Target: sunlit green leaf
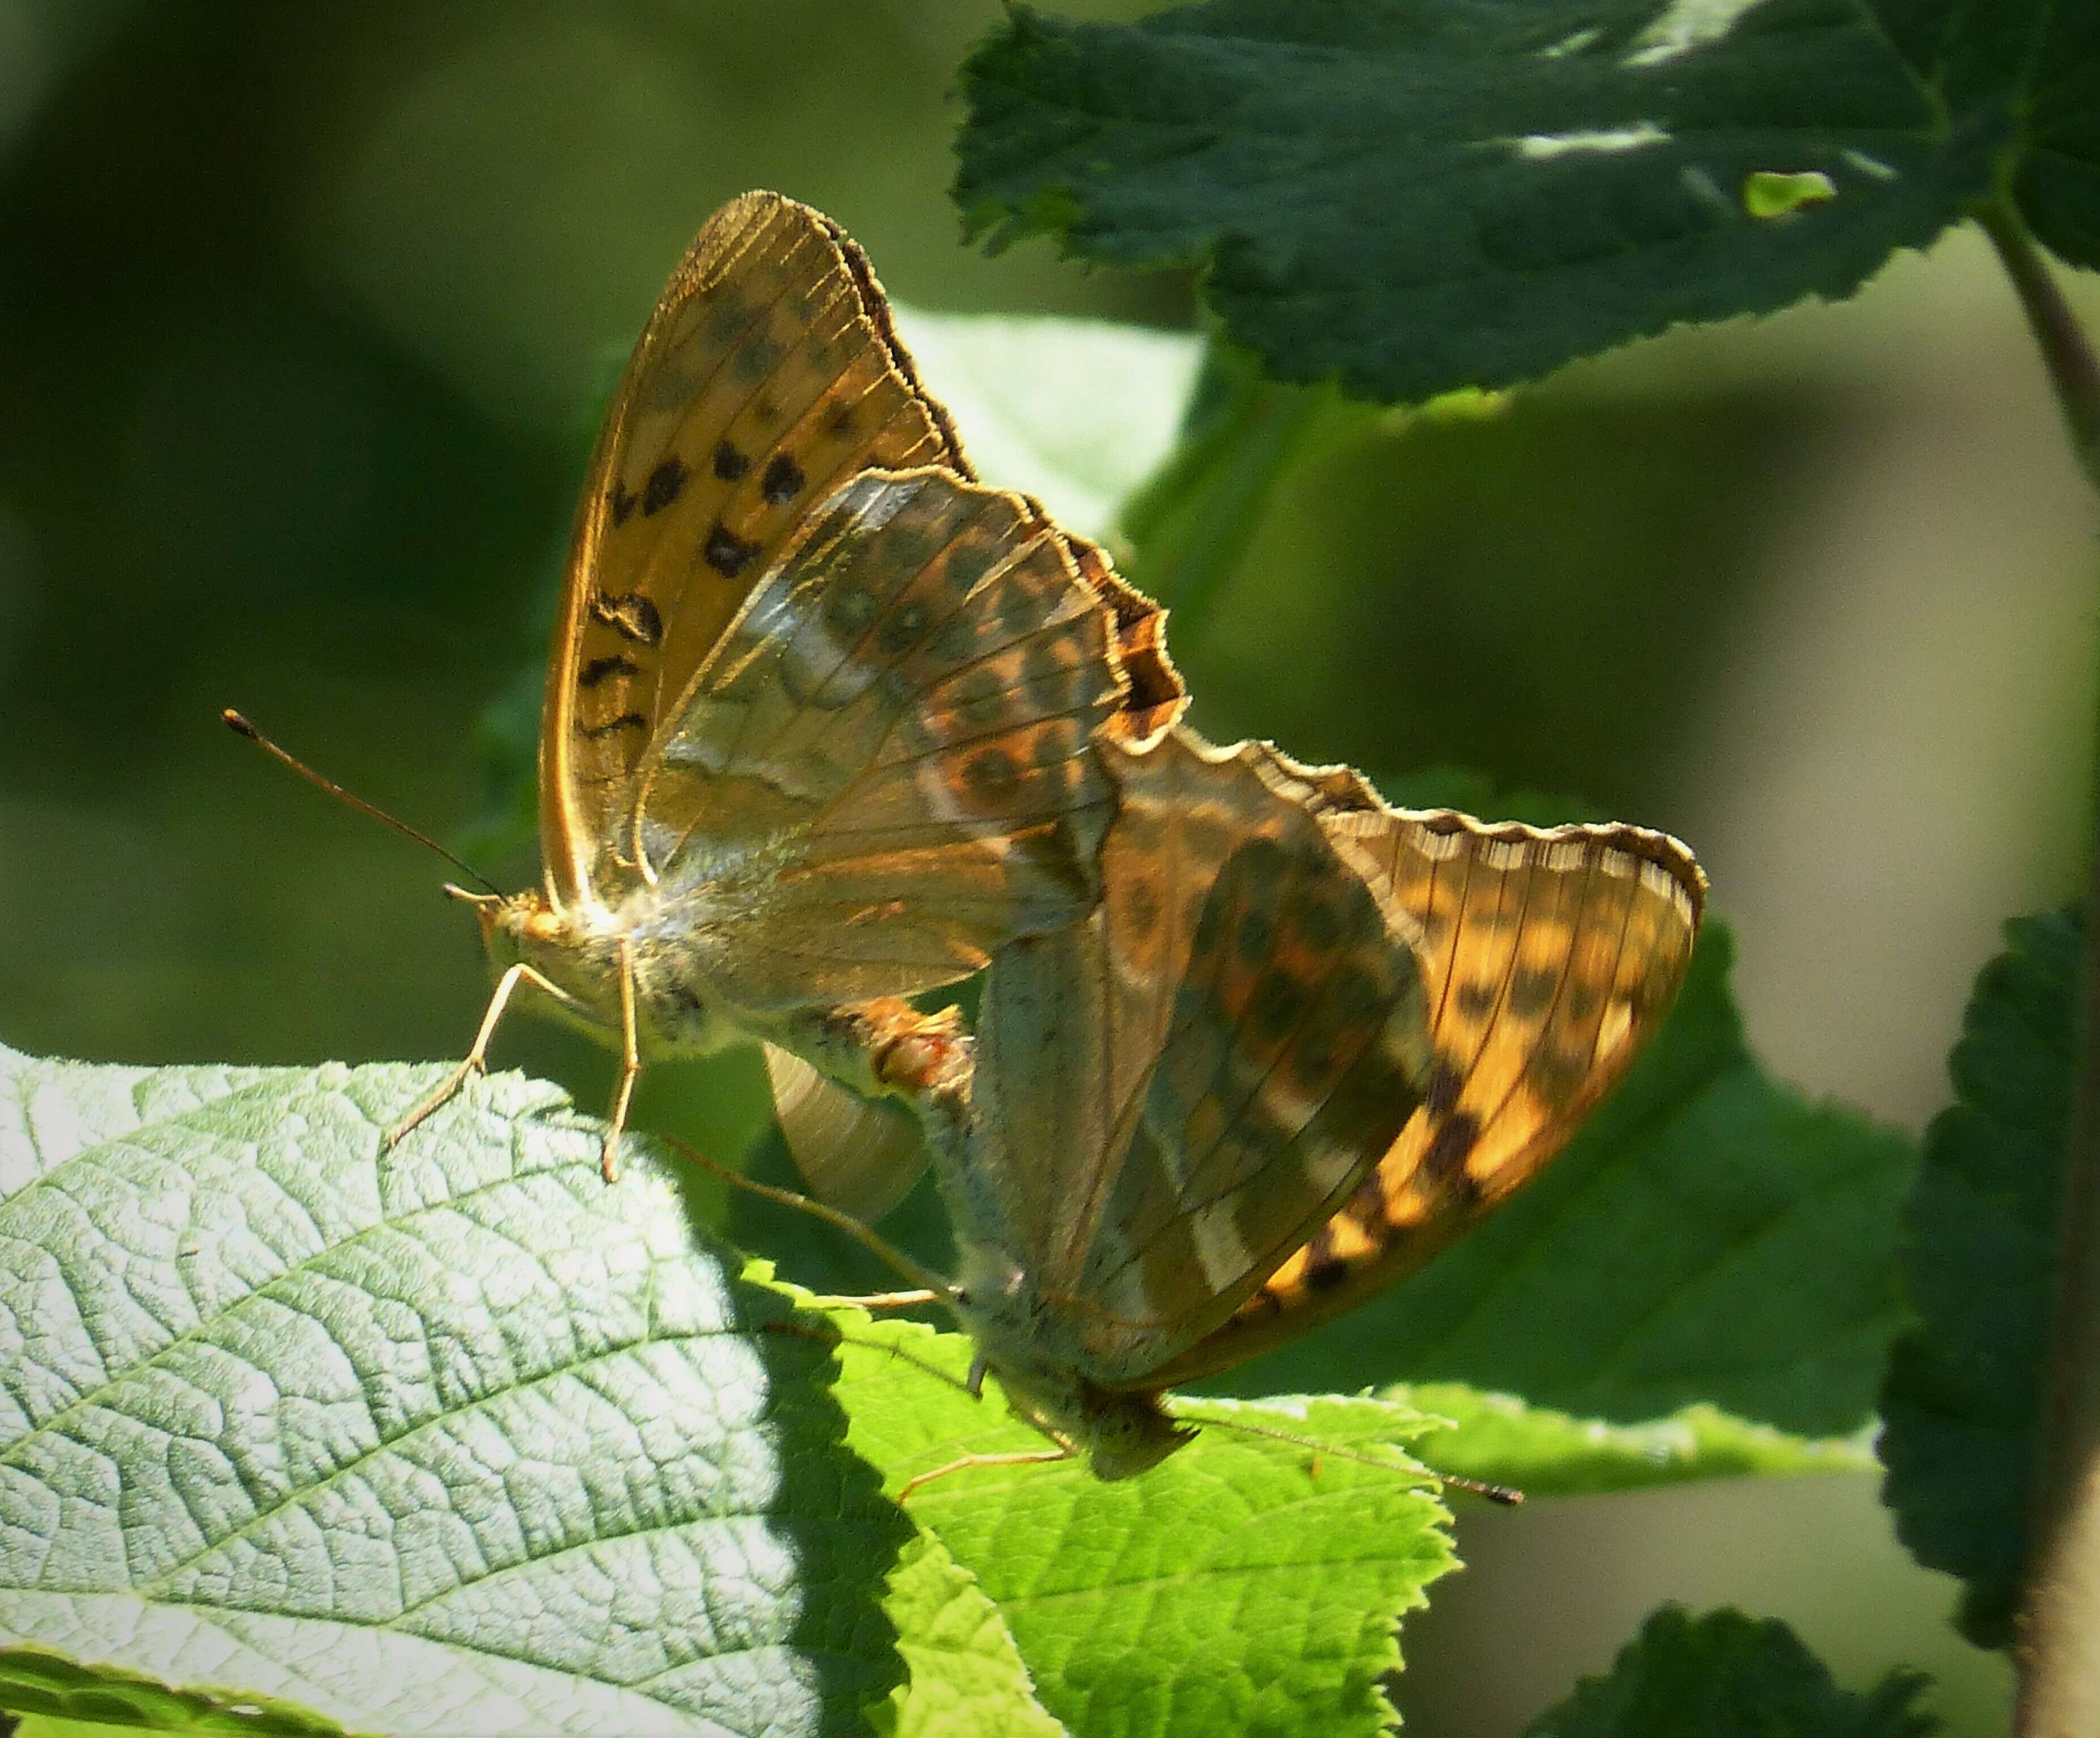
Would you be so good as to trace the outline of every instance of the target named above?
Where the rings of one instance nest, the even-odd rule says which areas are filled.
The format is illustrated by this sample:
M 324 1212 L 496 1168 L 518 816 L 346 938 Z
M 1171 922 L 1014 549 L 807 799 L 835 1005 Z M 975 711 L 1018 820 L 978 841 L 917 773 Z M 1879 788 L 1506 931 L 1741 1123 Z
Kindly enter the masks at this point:
M 846 1452 L 823 1347 L 767 1328 L 786 1313 L 776 1293 L 743 1283 L 690 1227 L 674 1176 L 635 1141 L 617 1188 L 597 1176 L 597 1136 L 551 1088 L 510 1075 L 479 1086 L 387 1152 L 380 1131 L 438 1077 L 432 1068 L 102 1069 L 0 1054 L 0 1703 L 77 1718 L 139 1705 L 140 1679 L 186 1692 L 223 1724 L 247 1703 L 288 1704 L 354 1730 L 406 1733 L 838 1730 L 902 1674 L 880 1599 L 907 1527 Z
M 1191 1401 L 1186 1413 L 1199 1430 L 1192 1445 L 1137 1480 L 1105 1484 L 1074 1461 L 972 1467 L 933 1479 L 908 1494 L 908 1512 L 974 1574 L 1012 1633 L 1043 1705 L 1074 1733 L 1227 1735 L 1317 1731 L 1338 1738 L 1381 1732 L 1391 1718 L 1379 1679 L 1398 1665 L 1395 1615 L 1423 1603 L 1426 1585 L 1454 1566 L 1443 1511 L 1400 1449 L 1427 1427 L 1419 1413 L 1387 1401 L 1324 1398 L 1253 1405 Z M 873 1324 L 843 1311 L 840 1395 L 852 1419 L 849 1442 L 882 1470 L 889 1489 L 968 1454 L 1041 1454 L 1048 1445 L 1005 1410 L 992 1383 L 979 1401 L 960 1389 L 971 1356 L 968 1341 L 910 1323 Z
M 1639 1424 L 1616 1424 L 1530 1405 L 1511 1396 L 1482 1392 L 1458 1383 L 1415 1383 L 1383 1390 L 1383 1396 L 1450 1421 L 1454 1430 L 1424 1439 L 1418 1453 L 1440 1471 L 1516 1489 L 1532 1498 L 1586 1494 L 1719 1478 L 1868 1470 L 1875 1462 L 1863 1440 L 1807 1440 L 1699 1404 Z
M 888 1738 L 1059 1738 L 1064 1729 L 1042 1709 L 1004 1618 L 976 1581 L 933 1535 L 921 1531 L 907 1545 L 893 1575 L 885 1608 L 897 1626 L 910 1675 L 878 1715 L 878 1728 Z

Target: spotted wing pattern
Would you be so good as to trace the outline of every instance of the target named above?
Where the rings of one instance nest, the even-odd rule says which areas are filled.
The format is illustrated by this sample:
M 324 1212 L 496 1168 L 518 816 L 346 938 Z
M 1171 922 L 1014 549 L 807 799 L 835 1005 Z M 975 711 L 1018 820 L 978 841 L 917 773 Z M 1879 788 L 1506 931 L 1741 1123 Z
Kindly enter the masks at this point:
M 1685 973 L 1703 903 L 1705 881 L 1688 849 L 1666 835 L 1627 826 L 1491 827 L 1453 811 L 1394 811 L 1346 769 L 1311 770 L 1283 765 L 1336 843 L 1383 898 L 1414 924 L 1427 979 L 1434 1059 L 1423 1101 L 1373 1173 L 1321 1230 L 1273 1273 L 1229 1324 L 1162 1377 L 1176 1382 L 1236 1363 L 1347 1310 L 1414 1268 L 1538 1172 L 1625 1073 L 1665 1015 Z
M 631 358 L 598 443 L 580 508 L 551 657 L 543 729 L 541 811 L 545 867 L 558 902 L 571 903 L 603 871 L 595 859 L 626 783 L 654 730 L 796 528 L 839 482 L 868 467 L 938 463 L 969 474 L 946 414 L 920 389 L 865 256 L 828 218 L 774 193 L 753 192 L 734 200 L 713 215 L 682 262 Z
M 1149 753 L 1108 752 L 1119 803 L 1103 855 L 1101 908 L 1085 924 L 1002 949 L 988 974 L 981 1019 L 972 1134 L 961 1154 L 938 1158 L 961 1242 L 993 1243 L 1026 1273 L 1048 1304 L 1042 1329 L 1052 1355 L 1097 1383 L 1132 1381 L 1214 1328 L 1357 1186 L 1418 1103 L 1427 1062 L 1422 985 L 1412 947 L 1301 802 L 1271 780 L 1269 757 L 1254 744 L 1215 750 L 1177 730 Z

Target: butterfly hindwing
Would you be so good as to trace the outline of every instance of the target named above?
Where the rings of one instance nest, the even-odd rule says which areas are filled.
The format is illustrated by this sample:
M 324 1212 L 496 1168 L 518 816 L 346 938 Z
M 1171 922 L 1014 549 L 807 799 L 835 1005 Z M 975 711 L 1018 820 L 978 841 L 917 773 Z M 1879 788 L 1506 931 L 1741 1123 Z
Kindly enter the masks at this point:
M 926 1151 L 920 1124 L 912 1112 L 892 1099 L 864 1099 L 827 1078 L 799 1056 L 767 1043 L 763 1052 L 781 1131 L 800 1174 L 815 1198 L 867 1224 L 880 1220 L 904 1199 L 925 1167 Z
M 690 886 L 723 991 L 735 1006 L 759 1012 L 914 992 L 977 969 L 1001 942 L 1076 921 L 1096 902 L 1101 840 L 1114 802 L 1094 738 L 1125 697 L 1110 614 L 1077 572 L 1064 541 L 1026 500 L 931 470 L 864 474 L 838 490 L 723 637 L 632 781 L 626 852 L 675 903 Z
M 966 1229 L 1004 1239 L 1047 1299 L 1059 1355 L 1096 1383 L 1132 1381 L 1217 1326 L 1359 1184 L 1418 1101 L 1427 1061 L 1423 990 L 1413 948 L 1303 805 L 1267 779 L 1264 753 L 1250 744 L 1217 751 L 1176 731 L 1148 754 L 1109 753 L 1119 803 L 1104 852 L 1102 909 L 1086 924 L 1002 951 L 988 976 L 981 1022 L 972 1158 L 949 1182 Z
M 1432 1062 L 1423 1104 L 1357 1193 L 1246 1302 L 1233 1321 L 1164 1374 L 1176 1382 L 1229 1365 L 1348 1310 L 1415 1268 L 1537 1173 L 1621 1077 L 1665 1014 L 1687 968 L 1704 895 L 1704 879 L 1688 850 L 1669 836 L 1636 827 L 1487 826 L 1456 812 L 1390 810 L 1352 774 L 1291 768 L 1329 832 L 1375 890 L 1416 926 L 1428 988 Z

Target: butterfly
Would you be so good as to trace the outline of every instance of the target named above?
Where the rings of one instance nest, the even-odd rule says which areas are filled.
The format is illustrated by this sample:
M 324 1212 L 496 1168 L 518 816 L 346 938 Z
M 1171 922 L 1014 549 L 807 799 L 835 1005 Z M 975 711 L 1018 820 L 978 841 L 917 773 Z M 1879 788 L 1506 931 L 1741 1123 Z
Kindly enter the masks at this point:
M 1000 948 L 986 975 L 972 1078 L 928 1105 L 937 1179 L 955 1229 L 961 1275 L 947 1298 L 1017 1411 L 1105 1479 L 1143 1472 L 1188 1440 L 1162 1401 L 1165 1389 L 1283 1343 L 1403 1276 L 1534 1176 L 1625 1072 L 1665 1014 L 1686 971 L 1705 889 L 1691 853 L 1668 836 L 1627 826 L 1487 826 L 1456 812 L 1394 810 L 1348 769 L 1302 767 L 1262 743 L 1216 748 L 1180 728 L 1147 752 L 1105 751 L 1119 805 L 1104 848 L 1101 904 L 1080 924 Z
M 540 809 L 545 887 L 513 896 L 469 894 L 501 977 L 467 1061 L 390 1133 L 397 1139 L 479 1070 L 494 1027 L 521 985 L 619 1049 L 623 1061 L 602 1157 L 608 1180 L 641 1058 L 756 1039 L 772 1045 L 783 1111 L 813 1154 L 852 1155 L 880 1129 L 894 1070 L 952 1039 L 955 1027 L 901 999 L 977 972 L 1002 943 L 1082 920 L 1098 901 L 1098 855 L 1114 802 L 1096 744 L 1154 740 L 1186 699 L 1164 651 L 1159 610 L 1118 578 L 1099 549 L 1055 527 L 1033 501 L 977 483 L 946 412 L 920 387 L 865 256 L 828 218 L 776 193 L 752 192 L 712 216 L 671 279 L 626 368 L 590 463 L 557 614 L 540 725 Z

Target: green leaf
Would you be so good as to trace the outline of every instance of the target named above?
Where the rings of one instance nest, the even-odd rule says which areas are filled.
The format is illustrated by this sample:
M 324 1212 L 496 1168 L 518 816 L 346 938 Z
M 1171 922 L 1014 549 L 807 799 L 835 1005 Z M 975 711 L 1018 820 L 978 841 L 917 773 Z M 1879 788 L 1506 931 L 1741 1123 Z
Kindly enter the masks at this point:
M 1696 1617 L 1676 1607 L 1664 1607 L 1648 1617 L 1638 1637 L 1619 1653 L 1608 1675 L 1584 1679 L 1573 1694 L 1525 1728 L 1524 1738 L 1925 1738 L 1938 1724 L 1913 1706 L 1927 1681 L 1915 1672 L 1895 1671 L 1864 1696 L 1842 1691 L 1786 1624 L 1723 1609 Z
M 1902 1320 L 1895 1269 L 1899 1205 L 1913 1167 L 1905 1137 L 1834 1105 L 1813 1105 L 1766 1076 L 1748 1052 L 1728 986 L 1733 941 L 1723 923 L 1709 919 L 1678 1004 L 1648 1051 L 1558 1159 L 1511 1205 L 1383 1297 L 1226 1378 L 1235 1393 L 1274 1384 L 1335 1389 L 1401 1380 L 1453 1380 L 1509 1392 L 1574 1414 L 1635 1423 L 1699 1401 L 1810 1436 L 1844 1433 L 1871 1412 L 1887 1343 Z
M 1423 1442 L 1421 1456 L 1439 1471 L 1515 1488 L 1529 1498 L 1590 1494 L 1720 1478 L 1868 1470 L 1875 1464 L 1871 1451 L 1860 1440 L 1806 1440 L 1698 1404 L 1637 1425 L 1617 1425 L 1527 1405 L 1512 1396 L 1487 1393 L 1457 1383 L 1400 1384 L 1381 1392 L 1383 1397 L 1449 1421 L 1454 1428 Z
M 1355 396 L 1414 403 L 1459 386 L 1502 387 L 1670 325 L 1776 310 L 1807 296 L 1846 296 L 1899 248 L 1921 248 L 2010 172 L 2034 228 L 2070 259 L 2089 260 L 2100 228 L 2100 33 L 2089 9 L 2020 0 L 1871 6 L 1862 0 L 1539 0 L 1521 6 L 1450 0 L 1213 0 L 1129 24 L 1065 22 L 1018 7 L 967 60 L 956 196 L 969 229 L 998 246 L 1045 231 L 1090 261 L 1127 267 L 1203 265 L 1205 292 L 1230 334 L 1285 382 L 1336 380 Z M 1830 194 L 1773 218 L 1771 189 L 1829 186 Z
M 75 1721 L 38 1715 L 24 1716 L 6 1738 L 137 1738 L 142 1731 L 155 1731 L 173 1732 L 203 1729 L 188 1726 L 143 1727 L 135 1725 L 119 1725 Z
M 885 1738 L 1059 1738 L 1065 1729 L 1035 1700 L 1032 1683 L 1001 1615 L 968 1571 L 960 1566 L 938 1538 L 921 1531 L 907 1545 L 893 1575 L 885 1609 L 897 1626 L 910 1675 L 907 1683 L 896 1688 L 877 1723 Z
M 1432 1427 L 1419 1413 L 1386 1401 L 1326 1398 L 1255 1405 L 1190 1401 L 1178 1409 L 1200 1428 L 1192 1445 L 1138 1480 L 1105 1484 L 1074 1461 L 971 1468 L 924 1482 L 907 1496 L 907 1511 L 975 1575 L 1010 1629 L 1043 1706 L 1075 1734 L 1319 1733 L 1335 1738 L 1383 1732 L 1392 1718 L 1379 1680 L 1400 1665 L 1394 1616 L 1423 1604 L 1426 1584 L 1455 1566 L 1441 1508 L 1399 1445 Z M 839 1394 L 852 1418 L 849 1442 L 882 1470 L 889 1490 L 968 1453 L 1042 1455 L 1044 1439 L 1006 1413 L 991 1383 L 981 1401 L 960 1391 L 972 1348 L 961 1337 L 842 1311 Z
M 1909 1240 L 1903 1271 L 1920 1320 L 1895 1342 L 1882 1395 L 1884 1499 L 1895 1512 L 1899 1535 L 1921 1563 L 1963 1577 L 1962 1628 L 1982 1646 L 2009 1644 L 2026 1546 L 2027 1510 L 2039 1427 L 2042 1373 L 2054 1287 L 2074 1061 L 2083 926 L 2074 912 L 2017 919 L 2005 926 L 2011 946 L 1979 973 L 1949 1065 L 1957 1100 L 1929 1126 L 1917 1183 L 1905 1211 Z
M 2100 12 L 2089 6 L 2058 4 L 2042 10 L 2042 33 L 2029 39 L 2018 24 L 2026 7 L 2006 7 L 2007 64 L 2014 64 L 2023 42 L 2032 39 L 2031 78 L 2018 110 L 2023 138 L 2010 177 L 2014 202 L 2039 241 L 2071 265 L 2100 268 Z M 1979 0 L 1970 15 L 1988 21 L 1992 11 Z
M 616 1188 L 597 1177 L 597 1136 L 554 1089 L 510 1075 L 476 1085 L 390 1152 L 379 1133 L 438 1078 L 433 1068 L 126 1069 L 42 1062 L 0 1052 L 0 1703 L 68 1717 L 109 1718 L 139 1707 L 139 1681 L 188 1695 L 223 1727 L 248 1703 L 311 1710 L 308 1728 L 412 1733 L 850 1730 L 902 1674 L 882 1586 L 909 1529 L 845 1449 L 824 1348 L 768 1327 L 786 1315 L 776 1293 L 739 1281 L 690 1227 L 674 1175 L 638 1141 Z

